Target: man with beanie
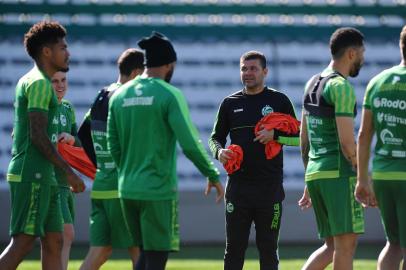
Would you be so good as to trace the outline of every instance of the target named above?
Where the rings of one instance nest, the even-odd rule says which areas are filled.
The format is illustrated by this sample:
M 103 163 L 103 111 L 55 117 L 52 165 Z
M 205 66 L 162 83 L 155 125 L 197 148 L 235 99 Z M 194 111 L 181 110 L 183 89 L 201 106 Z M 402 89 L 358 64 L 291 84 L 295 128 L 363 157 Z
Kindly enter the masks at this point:
M 138 44 L 145 52 L 145 60 L 146 68 L 143 74 L 132 81 L 122 86 L 110 99 L 109 107 L 107 133 L 108 147 L 118 170 L 119 192 L 127 225 L 134 239 L 135 244 L 141 247 L 141 254 L 136 267 L 137 270 L 156 270 L 165 269 L 169 251 L 179 251 L 178 196 L 176 169 L 176 142 L 178 141 L 185 154 L 208 180 L 205 195 L 209 193 L 212 187 L 216 188 L 218 203 L 223 197 L 224 191 L 219 179 L 219 173 L 210 160 L 200 140 L 196 129 L 191 121 L 186 101 L 180 90 L 169 84 L 175 67 L 176 53 L 170 41 L 160 33 L 153 32 L 151 36 L 141 40 Z

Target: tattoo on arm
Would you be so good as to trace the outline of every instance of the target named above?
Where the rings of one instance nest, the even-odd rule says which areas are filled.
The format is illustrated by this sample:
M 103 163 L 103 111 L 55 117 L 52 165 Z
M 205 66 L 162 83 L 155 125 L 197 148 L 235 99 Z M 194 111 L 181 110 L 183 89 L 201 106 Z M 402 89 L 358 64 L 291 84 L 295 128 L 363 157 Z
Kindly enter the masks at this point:
M 30 138 L 34 146 L 52 163 L 56 166 L 61 169 L 66 173 L 68 172 L 72 172 L 72 170 L 69 166 L 60 156 L 52 143 L 49 138 L 47 134 L 48 121 L 48 117 L 46 113 L 42 112 L 29 112 L 30 132 Z
M 308 161 L 309 159 L 308 154 L 310 149 L 309 144 L 308 142 L 302 142 L 301 145 L 301 155 L 305 170 L 307 167 Z

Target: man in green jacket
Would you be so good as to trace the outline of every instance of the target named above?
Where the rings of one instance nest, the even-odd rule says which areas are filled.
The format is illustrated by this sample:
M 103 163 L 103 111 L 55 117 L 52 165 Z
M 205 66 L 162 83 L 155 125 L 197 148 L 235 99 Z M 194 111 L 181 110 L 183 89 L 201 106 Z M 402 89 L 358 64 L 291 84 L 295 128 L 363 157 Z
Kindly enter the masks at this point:
M 186 101 L 180 90 L 169 84 L 175 67 L 176 53 L 170 41 L 164 36 L 158 33 L 153 33 L 150 37 L 142 39 L 138 44 L 145 52 L 146 68 L 143 74 L 132 81 L 124 85 L 111 97 L 109 106 L 107 134 L 108 148 L 118 168 L 119 196 L 122 200 L 123 208 L 127 224 L 136 244 L 142 248 L 140 257 L 136 269 L 156 270 L 165 269 L 169 251 L 175 251 L 179 249 L 178 199 L 178 192 L 176 170 L 176 142 L 178 141 L 185 154 L 208 180 L 205 194 L 208 194 L 213 186 L 217 191 L 217 203 L 223 198 L 224 191 L 219 179 L 219 172 L 214 166 L 198 137 L 198 133 L 191 121 Z

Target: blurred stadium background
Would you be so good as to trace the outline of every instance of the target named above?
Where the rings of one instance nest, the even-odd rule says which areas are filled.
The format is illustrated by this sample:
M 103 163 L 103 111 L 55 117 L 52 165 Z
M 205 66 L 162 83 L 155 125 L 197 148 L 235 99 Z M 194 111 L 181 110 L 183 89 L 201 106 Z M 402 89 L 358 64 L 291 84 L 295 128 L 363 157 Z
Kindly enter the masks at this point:
M 399 63 L 398 39 L 401 27 L 406 24 L 406 0 L 76 0 L 0 0 L 0 189 L 0 204 L 2 208 L 2 217 L 0 223 L 0 242 L 8 242 L 9 195 L 5 177 L 10 157 L 14 91 L 17 80 L 32 67 L 32 62 L 24 50 L 22 43 L 23 35 L 33 23 L 45 19 L 54 19 L 66 26 L 71 57 L 70 70 L 68 74 L 69 86 L 67 97 L 74 105 L 79 125 L 98 90 L 117 79 L 116 58 L 127 47 L 136 47 L 136 41 L 154 30 L 160 31 L 173 40 L 178 54 L 178 62 L 173 79 L 173 84 L 183 90 L 189 104 L 193 121 L 198 128 L 205 147 L 211 131 L 218 105 L 224 97 L 242 88 L 239 78 L 239 57 L 247 50 L 258 50 L 264 52 L 267 57 L 270 71 L 267 82 L 269 86 L 287 94 L 295 105 L 298 118 L 301 113 L 301 98 L 305 82 L 312 75 L 321 71 L 329 62 L 328 40 L 332 32 L 339 26 L 355 26 L 364 33 L 366 41 L 365 64 L 358 77 L 351 80 L 356 90 L 359 113 L 365 87 L 370 78 L 382 70 Z M 204 179 L 179 150 L 178 169 L 181 205 L 180 216 L 182 241 L 186 243 L 224 243 L 223 205 L 214 206 L 214 197 L 207 200 L 203 196 Z M 302 212 L 295 206 L 303 187 L 303 169 L 298 148 L 285 146 L 285 185 L 287 193 L 280 239 L 282 243 L 311 242 L 317 241 L 316 227 L 312 211 Z M 86 243 L 90 200 L 87 192 L 77 196 L 76 242 Z M 365 242 L 383 242 L 384 238 L 377 210 L 367 210 L 366 233 L 361 239 Z M 223 182 L 227 176 L 221 167 Z M 360 114 L 356 120 L 358 130 Z

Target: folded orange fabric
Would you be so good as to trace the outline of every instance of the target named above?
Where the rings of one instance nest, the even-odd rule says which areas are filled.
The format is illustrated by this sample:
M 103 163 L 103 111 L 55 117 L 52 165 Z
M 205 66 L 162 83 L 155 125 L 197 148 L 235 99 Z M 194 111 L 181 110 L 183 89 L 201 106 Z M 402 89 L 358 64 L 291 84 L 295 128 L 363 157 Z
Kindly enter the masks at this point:
M 67 161 L 70 166 L 74 168 L 81 173 L 85 175 L 93 180 L 95 176 L 96 172 L 96 168 L 90 160 L 86 154 L 83 148 L 69 145 L 68 144 L 58 143 L 58 146 L 57 146 L 59 154 L 62 156 L 65 161 Z
M 243 159 L 243 152 L 242 148 L 238 145 L 232 144 L 227 147 L 227 149 L 228 149 L 234 152 L 233 153 L 231 156 L 231 160 L 230 158 L 224 165 L 224 167 L 228 174 L 231 174 L 239 169 L 240 169 L 241 164 Z
M 256 124 L 255 129 L 255 133 L 258 137 L 258 132 L 263 129 L 270 130 L 275 129 L 284 132 L 288 134 L 294 134 L 298 132 L 300 125 L 300 121 L 299 121 L 290 115 L 282 113 L 271 113 L 265 116 Z M 282 147 L 277 141 L 272 140 L 266 144 L 265 148 L 266 158 L 271 159 L 275 157 L 281 151 Z

